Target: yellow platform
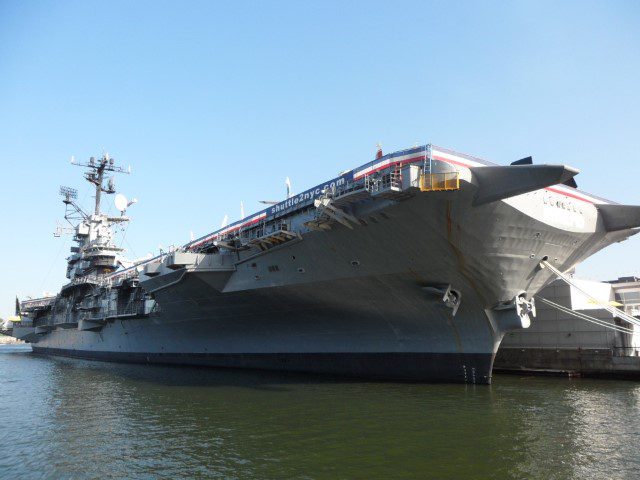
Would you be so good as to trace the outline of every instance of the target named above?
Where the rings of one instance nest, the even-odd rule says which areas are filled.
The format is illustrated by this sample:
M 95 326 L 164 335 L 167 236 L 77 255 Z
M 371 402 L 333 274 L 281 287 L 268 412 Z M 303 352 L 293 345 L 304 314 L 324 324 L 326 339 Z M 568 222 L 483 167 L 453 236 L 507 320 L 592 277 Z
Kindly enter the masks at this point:
M 459 172 L 448 172 L 446 173 L 429 173 L 421 174 L 419 186 L 421 191 L 441 191 L 460 190 Z

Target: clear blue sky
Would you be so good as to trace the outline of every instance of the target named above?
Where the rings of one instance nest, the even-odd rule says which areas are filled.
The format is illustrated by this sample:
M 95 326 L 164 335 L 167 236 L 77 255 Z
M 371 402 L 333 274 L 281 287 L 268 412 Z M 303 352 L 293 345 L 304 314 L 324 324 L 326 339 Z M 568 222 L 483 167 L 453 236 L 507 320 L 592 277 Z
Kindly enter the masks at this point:
M 130 257 L 141 256 L 163 245 L 186 243 L 192 230 L 198 236 L 218 227 L 224 214 L 237 219 L 241 199 L 249 213 L 260 208 L 257 200 L 283 197 L 285 176 L 291 177 L 294 190 L 309 187 L 372 158 L 378 141 L 388 152 L 428 141 L 503 163 L 532 154 L 537 163 L 566 163 L 580 168 L 579 187 L 620 202 L 640 204 L 638 181 L 640 154 L 640 3 L 632 1 L 378 2 L 312 2 L 0 1 L 0 148 L 2 217 L 0 295 L 0 316 L 11 314 L 14 296 L 40 295 L 43 290 L 56 291 L 63 281 L 70 238 L 56 239 L 51 235 L 64 210 L 57 192 L 60 184 L 78 187 L 81 198 L 91 201 L 79 168 L 68 165 L 71 154 L 80 160 L 107 150 L 121 163 L 133 166 L 133 175 L 119 180 L 120 190 L 141 201 L 129 212 L 134 219 L 125 238 Z M 593 279 L 640 272 L 639 239 L 631 239 L 587 260 L 578 272 Z

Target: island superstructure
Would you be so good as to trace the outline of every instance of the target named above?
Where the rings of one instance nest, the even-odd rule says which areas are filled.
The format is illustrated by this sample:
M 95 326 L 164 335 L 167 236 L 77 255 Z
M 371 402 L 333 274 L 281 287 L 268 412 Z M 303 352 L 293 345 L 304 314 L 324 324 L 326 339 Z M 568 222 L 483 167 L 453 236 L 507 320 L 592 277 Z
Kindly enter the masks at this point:
M 505 167 L 431 144 L 383 155 L 381 151 L 369 162 L 180 247 L 125 268 L 111 235 L 113 225 L 127 220 L 123 201 L 120 218 L 100 214 L 100 193 L 113 194 L 115 189 L 104 186 L 101 171 L 118 171 L 111 158 L 81 164 L 88 169 L 85 177 L 97 187 L 94 214 L 80 214 L 67 271 L 69 281 L 56 296 L 21 302 L 21 321 L 13 324 L 12 335 L 31 342 L 35 353 L 118 361 L 239 367 L 325 373 L 396 380 L 490 383 L 493 358 L 506 331 L 528 327 L 535 314 L 534 295 L 555 277 L 540 262 L 548 262 L 564 272 L 604 247 L 635 234 L 640 223 L 640 207 L 620 205 L 578 190 L 573 179 L 578 170 L 562 165 L 534 165 L 530 156 Z M 72 193 L 64 197 L 65 204 L 80 212 Z

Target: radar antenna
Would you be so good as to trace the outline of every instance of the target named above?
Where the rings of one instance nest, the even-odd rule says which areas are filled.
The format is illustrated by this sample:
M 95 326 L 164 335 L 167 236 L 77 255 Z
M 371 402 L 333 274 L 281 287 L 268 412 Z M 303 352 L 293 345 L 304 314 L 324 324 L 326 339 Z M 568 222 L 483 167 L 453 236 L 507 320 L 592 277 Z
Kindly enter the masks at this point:
M 115 185 L 112 177 L 110 178 L 105 188 L 104 183 L 104 176 L 105 172 L 109 172 L 129 174 L 130 170 L 116 165 L 113 158 L 108 155 L 105 151 L 102 158 L 96 160 L 93 156 L 86 162 L 72 160 L 72 164 L 78 166 L 87 167 L 88 169 L 85 173 L 85 179 L 95 185 L 95 207 L 94 211 L 95 215 L 100 215 L 100 207 L 101 195 L 103 192 L 109 194 L 115 193 Z
M 63 198 L 63 202 L 65 205 L 65 213 L 64 218 L 75 228 L 75 222 L 79 222 L 88 218 L 88 216 L 77 203 L 77 190 L 74 188 L 66 186 L 60 186 L 59 193 Z M 60 236 L 60 233 L 66 233 L 63 229 L 57 227 L 54 236 Z

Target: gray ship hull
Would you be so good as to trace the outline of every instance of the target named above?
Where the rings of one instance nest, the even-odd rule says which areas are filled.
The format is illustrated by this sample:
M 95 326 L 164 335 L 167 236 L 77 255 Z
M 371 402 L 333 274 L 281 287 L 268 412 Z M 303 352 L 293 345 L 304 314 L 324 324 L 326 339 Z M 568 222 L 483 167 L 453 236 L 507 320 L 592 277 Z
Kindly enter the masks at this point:
M 385 278 L 350 280 L 260 292 L 259 296 L 239 293 L 225 306 L 226 318 L 189 318 L 189 311 L 182 306 L 183 316 L 170 317 L 165 313 L 152 318 L 115 321 L 98 332 L 80 332 L 74 329 L 57 329 L 32 346 L 34 352 L 100 360 L 283 370 L 322 373 L 368 378 L 416 381 L 444 381 L 489 383 L 495 343 L 480 317 L 470 323 L 463 320 L 463 315 L 456 321 L 447 320 L 440 306 L 429 301 L 421 291 L 416 291 L 414 278 L 404 276 L 390 276 Z M 209 285 L 194 276 L 186 280 L 182 286 L 195 299 L 202 299 L 211 294 Z M 313 291 L 324 291 L 322 298 L 313 298 Z M 331 307 L 332 301 L 341 304 L 342 308 Z M 195 308 L 191 317 L 201 316 Z

